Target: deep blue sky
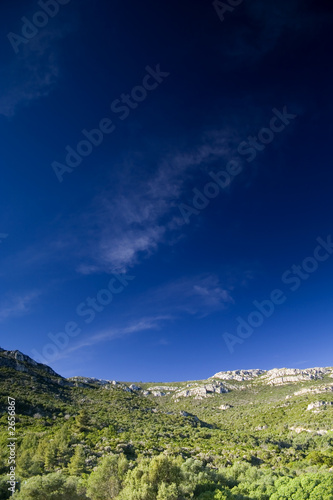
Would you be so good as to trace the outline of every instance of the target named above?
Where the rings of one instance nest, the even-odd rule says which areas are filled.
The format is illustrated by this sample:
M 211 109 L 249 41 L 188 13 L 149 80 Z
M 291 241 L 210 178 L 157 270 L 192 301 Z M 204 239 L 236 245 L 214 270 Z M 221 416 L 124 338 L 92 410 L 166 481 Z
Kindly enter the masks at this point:
M 221 370 L 256 368 L 332 366 L 332 279 L 333 261 L 328 241 L 333 233 L 332 194 L 332 37 L 333 5 L 327 0 L 244 0 L 221 20 L 212 2 L 100 1 L 70 1 L 52 18 L 36 15 L 41 9 L 37 2 L 3 0 L 1 4 L 1 91 L 0 96 L 1 170 L 0 268 L 1 278 L 0 320 L 2 348 L 19 350 L 49 365 L 64 376 L 82 375 L 121 380 L 185 380 L 205 378 Z M 55 173 L 54 162 L 65 164 L 66 146 L 74 148 L 85 138 L 81 131 L 96 129 L 104 118 L 111 131 L 71 172 Z M 229 166 L 242 171 L 201 210 L 194 209 L 186 224 L 179 207 L 193 208 L 193 197 L 211 181 L 210 172 L 221 173 Z M 253 302 L 267 300 L 276 288 L 284 295 L 270 316 L 245 339 L 237 334 L 238 318 L 246 320 L 255 309 Z M 273 124 L 276 132 L 264 131 L 257 143 L 258 151 L 243 143 Z M 140 103 L 130 98 L 132 109 L 116 111 L 132 88 Z M 32 37 L 23 17 L 43 24 Z M 294 265 L 304 265 L 311 270 L 296 282 Z M 328 243 L 328 250 L 318 249 L 317 237 Z M 145 76 L 159 69 L 164 78 Z M 133 89 L 144 82 L 153 90 Z M 102 309 L 97 300 L 113 300 Z M 293 118 L 274 119 L 284 111 Z M 111 282 L 112 293 L 100 292 Z M 77 334 L 71 337 L 64 333 L 66 327 Z

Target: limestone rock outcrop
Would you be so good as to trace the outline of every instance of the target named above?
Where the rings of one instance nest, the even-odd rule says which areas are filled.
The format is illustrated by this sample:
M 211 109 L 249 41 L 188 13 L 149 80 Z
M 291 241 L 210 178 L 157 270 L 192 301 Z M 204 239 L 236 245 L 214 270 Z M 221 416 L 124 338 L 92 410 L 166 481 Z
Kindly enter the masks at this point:
M 224 404 L 219 407 L 220 410 L 224 410 L 224 411 L 229 409 L 233 407 L 232 406 L 228 404 Z
M 320 408 L 328 406 L 332 406 L 333 404 L 332 402 L 322 401 L 318 401 L 313 403 L 312 403 L 308 405 L 307 410 L 307 411 L 316 410 L 320 409 Z
M 297 396 L 307 394 L 318 394 L 330 392 L 333 392 L 333 385 L 324 385 L 315 388 L 313 387 L 308 388 L 304 388 L 298 391 L 294 392 L 294 396 Z
M 202 399 L 214 394 L 221 394 L 229 392 L 228 388 L 224 386 L 221 382 L 216 382 L 208 384 L 202 385 L 194 384 L 190 387 L 180 391 L 177 391 L 173 396 L 178 398 L 182 397 L 189 397 L 194 396 L 198 399 Z
M 300 369 L 291 369 L 284 368 L 280 369 L 273 369 L 265 373 L 261 378 L 261 380 L 266 382 L 269 385 L 282 385 L 290 383 L 294 383 L 313 380 L 321 379 L 331 371 L 327 368 L 311 368 L 302 370 Z
M 260 369 L 253 369 L 249 370 L 243 370 L 225 371 L 219 372 L 215 374 L 212 378 L 217 378 L 223 380 L 228 380 L 243 381 L 252 380 L 265 373 L 265 371 Z
M 55 371 L 48 366 L 42 363 L 38 363 L 34 360 L 28 356 L 17 350 L 13 351 L 3 350 L 5 349 L 0 348 L 0 366 L 4 366 L 6 367 L 13 368 L 18 371 L 29 373 L 32 369 L 38 369 L 45 372 L 45 373 L 56 377 L 61 377 Z

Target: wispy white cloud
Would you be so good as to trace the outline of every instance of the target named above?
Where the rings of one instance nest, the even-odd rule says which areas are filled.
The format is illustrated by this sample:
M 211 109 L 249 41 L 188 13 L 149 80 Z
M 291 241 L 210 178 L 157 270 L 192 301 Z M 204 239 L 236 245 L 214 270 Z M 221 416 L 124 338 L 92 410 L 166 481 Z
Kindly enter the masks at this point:
M 34 290 L 21 295 L 15 295 L 9 296 L 5 299 L 4 299 L 0 305 L 0 321 L 8 320 L 13 317 L 21 316 L 29 313 L 33 305 L 41 294 L 41 291 Z
M 181 313 L 185 313 L 202 317 L 206 316 L 216 311 L 227 309 L 234 301 L 230 287 L 222 284 L 216 275 L 209 274 L 207 275 L 201 275 L 188 278 L 182 278 L 172 282 L 163 285 L 150 291 L 142 300 L 145 308 L 159 311 L 162 314 L 166 314 L 175 315 Z
M 199 295 L 205 301 L 207 305 L 214 306 L 218 305 L 225 304 L 233 303 L 233 300 L 230 294 L 230 292 L 218 286 L 211 287 L 209 284 L 204 283 L 200 285 L 194 285 L 193 289 L 195 293 Z
M 70 354 L 86 347 L 91 347 L 104 342 L 108 342 L 117 339 L 133 334 L 144 331 L 160 329 L 164 322 L 172 319 L 172 317 L 167 315 L 160 315 L 160 316 L 140 318 L 123 327 L 106 329 L 98 332 L 83 339 L 72 345 L 62 352 L 61 352 L 56 356 L 55 361 L 66 357 Z
M 150 256 L 157 248 L 160 243 L 172 244 L 175 240 L 175 234 L 182 226 L 183 222 L 178 207 L 182 194 L 185 190 L 188 182 L 192 180 L 210 164 L 218 160 L 228 159 L 232 153 L 231 143 L 235 140 L 230 136 L 230 132 L 222 130 L 219 135 L 216 130 L 204 135 L 201 145 L 188 151 L 172 153 L 162 160 L 152 174 L 147 174 L 144 169 L 139 173 L 143 174 L 139 180 L 136 176 L 137 165 L 123 168 L 119 180 L 118 192 L 115 196 L 107 190 L 94 201 L 89 213 L 85 215 L 83 225 L 90 235 L 89 239 L 94 244 L 88 244 L 86 248 L 88 259 L 80 264 L 77 269 L 81 274 L 88 274 L 97 272 L 101 270 L 111 271 L 125 271 L 137 263 L 140 258 Z
M 107 266 L 111 265 L 112 270 L 123 271 L 132 266 L 136 263 L 140 254 L 147 256 L 151 254 L 156 248 L 165 233 L 165 229 L 163 226 L 153 225 L 153 227 L 140 228 L 136 229 L 130 229 L 126 232 L 119 231 L 119 227 L 112 235 L 107 235 L 103 239 L 100 246 L 100 255 L 102 263 Z
M 76 270 L 79 274 L 88 275 L 104 272 L 125 272 L 142 260 L 156 252 L 161 244 L 171 246 L 184 237 L 182 218 L 178 206 L 187 190 L 195 186 L 198 175 L 202 175 L 215 162 L 219 162 L 221 169 L 233 155 L 239 140 L 237 133 L 229 127 L 207 131 L 203 134 L 201 143 L 196 147 L 173 151 L 160 160 L 153 172 L 147 172 L 143 166 L 140 175 L 135 175 L 145 158 L 125 160 L 120 166 L 118 177 L 115 183 L 116 187 L 107 187 L 79 214 L 75 214 L 61 221 L 61 229 L 53 231 L 51 236 L 46 235 L 43 241 L 32 244 L 18 253 L 7 258 L 1 267 L 0 272 L 5 274 L 7 268 L 23 269 L 24 272 L 42 266 L 51 261 L 59 263 L 61 260 L 65 266 L 75 258 Z
M 2 85 L 2 89 L 0 99 L 0 114 L 9 117 L 14 116 L 19 106 L 27 105 L 36 100 L 42 97 L 46 97 L 52 91 L 60 77 L 61 73 L 61 66 L 59 60 L 59 42 L 72 28 L 67 23 L 55 30 L 45 28 L 25 45 L 20 46 L 20 53 L 16 55 L 14 54 L 7 64 L 3 64 L 0 70 L 0 74 Z

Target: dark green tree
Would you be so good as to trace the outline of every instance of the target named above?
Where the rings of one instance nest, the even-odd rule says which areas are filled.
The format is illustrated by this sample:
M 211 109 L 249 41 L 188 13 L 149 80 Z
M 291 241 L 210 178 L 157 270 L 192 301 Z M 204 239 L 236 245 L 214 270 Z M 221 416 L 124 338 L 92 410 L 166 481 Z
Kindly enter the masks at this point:
M 78 445 L 75 447 L 75 451 L 69 463 L 68 468 L 69 473 L 73 476 L 78 476 L 85 472 L 85 453 L 82 445 Z
M 86 408 L 82 408 L 76 417 L 75 422 L 75 430 L 79 432 L 85 432 L 89 430 L 89 425 L 90 427 L 91 421 L 89 412 Z

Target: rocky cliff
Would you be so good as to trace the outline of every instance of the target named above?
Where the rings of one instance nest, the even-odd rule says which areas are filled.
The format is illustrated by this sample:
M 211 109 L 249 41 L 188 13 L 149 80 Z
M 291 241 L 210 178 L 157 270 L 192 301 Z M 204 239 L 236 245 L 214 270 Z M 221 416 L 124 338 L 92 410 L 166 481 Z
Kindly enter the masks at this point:
M 45 373 L 56 377 L 61 377 L 53 369 L 48 366 L 44 364 L 38 363 L 28 356 L 17 350 L 13 351 L 3 350 L 5 349 L 0 348 L 0 367 L 5 367 L 12 368 L 16 370 L 28 373 L 37 369 L 38 370 Z
M 289 369 L 284 368 L 280 369 L 274 369 L 267 372 L 260 379 L 264 381 L 269 385 L 282 385 L 292 383 L 308 381 L 321 379 L 332 371 L 330 368 L 311 368 L 302 370 L 298 369 Z

